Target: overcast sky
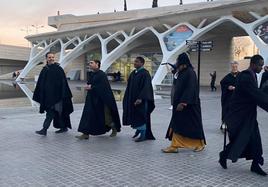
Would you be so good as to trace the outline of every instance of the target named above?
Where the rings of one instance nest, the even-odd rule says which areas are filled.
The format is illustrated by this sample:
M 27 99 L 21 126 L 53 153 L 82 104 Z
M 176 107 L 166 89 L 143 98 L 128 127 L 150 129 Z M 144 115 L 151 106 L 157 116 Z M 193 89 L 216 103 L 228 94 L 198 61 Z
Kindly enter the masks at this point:
M 23 38 L 27 34 L 26 30 L 28 25 L 28 29 L 31 29 L 28 34 L 32 34 L 36 33 L 36 29 L 30 26 L 33 25 L 39 26 L 43 25 L 45 27 L 38 29 L 39 33 L 56 30 L 47 25 L 47 17 L 50 16 L 56 15 L 58 10 L 62 14 L 86 15 L 93 14 L 97 12 L 113 12 L 115 8 L 118 12 L 123 10 L 123 4 L 124 0 L 0 0 L 0 44 L 7 44 L 14 45 L 27 46 L 27 41 Z M 127 0 L 128 10 L 134 9 L 149 8 L 152 6 L 152 0 Z M 175 5 L 179 4 L 179 0 L 158 0 L 158 6 L 162 6 Z M 206 2 L 206 0 L 183 0 L 184 4 L 199 2 Z

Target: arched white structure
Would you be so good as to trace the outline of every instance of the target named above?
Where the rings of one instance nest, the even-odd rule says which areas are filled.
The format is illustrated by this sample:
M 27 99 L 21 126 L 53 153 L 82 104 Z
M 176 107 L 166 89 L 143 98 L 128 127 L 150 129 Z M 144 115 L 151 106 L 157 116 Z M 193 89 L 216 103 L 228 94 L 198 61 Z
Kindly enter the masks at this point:
M 232 9 L 237 10 L 241 6 L 242 11 L 247 10 L 246 6 L 251 6 L 254 10 L 254 0 L 227 0 L 222 2 L 216 2 L 208 3 L 207 7 L 202 4 L 206 8 L 192 7 L 192 9 L 203 10 L 205 15 L 208 10 L 212 11 L 211 6 L 224 9 L 228 8 L 229 14 L 219 13 L 221 17 L 214 17 L 214 20 L 207 21 L 212 18 L 211 17 L 200 19 L 199 23 L 195 26 L 189 22 L 192 22 L 190 17 L 188 22 L 186 21 L 173 23 L 174 26 L 169 26 L 169 23 L 162 22 L 162 32 L 158 31 L 159 25 L 154 23 L 154 19 L 161 19 L 169 21 L 167 16 L 173 17 L 175 18 L 181 16 L 176 9 L 172 7 L 169 12 L 165 9 L 152 9 L 150 14 L 153 21 L 149 21 L 144 24 L 140 18 L 126 20 L 122 19 L 120 23 L 114 21 L 114 23 L 103 23 L 98 30 L 98 25 L 93 27 L 86 26 L 81 29 L 58 31 L 58 32 L 34 36 L 28 38 L 33 44 L 29 61 L 17 80 L 25 77 L 29 71 L 39 63 L 41 58 L 43 58 L 45 53 L 49 51 L 53 47 L 58 46 L 60 53 L 60 57 L 59 62 L 63 68 L 70 64 L 74 59 L 87 52 L 88 48 L 84 46 L 95 45 L 90 42 L 97 38 L 101 43 L 102 70 L 106 71 L 114 61 L 129 51 L 142 44 L 136 43 L 137 39 L 149 32 L 152 32 L 158 39 L 163 56 L 162 63 L 167 62 L 174 62 L 178 55 L 182 52 L 186 51 L 187 47 L 184 42 L 177 46 L 172 50 L 168 50 L 164 40 L 166 36 L 174 31 L 180 26 L 184 25 L 192 30 L 192 35 L 186 39 L 191 40 L 195 40 L 201 37 L 213 29 L 226 22 L 231 22 L 244 30 L 253 41 L 259 49 L 262 56 L 264 56 L 266 65 L 268 62 L 268 45 L 264 42 L 254 33 L 254 29 L 259 25 L 268 21 L 268 14 L 259 15 L 253 11 L 247 12 L 255 20 L 250 22 L 244 22 L 238 19 L 232 14 Z M 166 67 L 160 65 L 152 81 L 153 85 L 157 85 L 161 83 L 167 73 Z M 108 43 L 114 40 L 119 44 L 114 48 L 108 50 Z M 268 1 L 260 0 L 259 5 L 256 10 L 262 5 L 268 9 Z M 116 26 L 113 27 L 113 34 L 109 29 L 113 24 L 121 24 L 124 29 L 118 27 L 118 31 L 116 31 Z M 130 24 L 134 21 L 141 24 L 138 29 Z M 162 11 L 164 15 L 158 15 L 157 11 Z M 110 26 L 104 31 L 102 26 Z M 109 37 L 103 37 L 105 33 Z M 43 40 L 37 40 L 37 38 L 43 38 Z M 146 20 L 150 18 L 142 18 Z M 229 5 L 230 7 L 223 7 Z

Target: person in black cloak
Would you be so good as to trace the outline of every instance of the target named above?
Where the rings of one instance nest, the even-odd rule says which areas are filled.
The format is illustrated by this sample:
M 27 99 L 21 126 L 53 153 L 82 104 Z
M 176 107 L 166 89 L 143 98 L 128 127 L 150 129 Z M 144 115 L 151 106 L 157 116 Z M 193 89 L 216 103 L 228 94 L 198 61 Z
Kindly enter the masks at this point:
M 217 90 L 217 87 L 215 86 L 216 80 L 216 71 L 212 72 L 214 73 L 210 73 L 211 79 L 211 84 L 210 82 L 211 90 L 212 92 Z
M 226 123 L 229 137 L 229 142 L 227 146 L 224 145 L 224 149 L 220 152 L 219 157 L 220 157 L 219 162 L 223 169 L 227 169 L 227 159 L 233 160 L 231 162 L 236 162 L 240 158 L 245 158 L 248 160 L 253 160 L 250 170 L 260 175 L 265 176 L 267 175 L 261 168 L 259 165 L 263 165 L 264 163 L 262 147 L 261 138 L 258 126 L 257 117 L 257 105 L 266 111 L 268 111 L 268 95 L 263 92 L 258 88 L 257 79 L 256 73 L 260 73 L 262 69 L 264 62 L 262 56 L 258 55 L 254 55 L 250 61 L 250 65 L 248 69 L 243 71 L 238 75 L 235 89 L 230 102 L 228 112 L 224 118 L 224 122 Z
M 264 68 L 264 72 L 263 72 L 261 81 L 260 86 L 261 90 L 265 92 L 267 95 L 268 93 L 268 66 L 265 66 Z
M 127 86 L 123 100 L 123 125 L 129 125 L 136 130 L 136 134 L 132 137 L 135 138 L 140 134 L 139 138 L 134 141 L 139 142 L 147 140 L 153 140 L 155 139 L 152 133 L 151 128 L 150 115 L 153 111 L 155 107 L 154 100 L 153 89 L 151 81 L 151 77 L 148 71 L 144 67 L 145 60 L 141 57 L 137 57 L 134 62 L 134 66 L 136 69 L 129 75 Z
M 120 132 L 121 126 L 118 110 L 115 99 L 106 74 L 100 69 L 101 63 L 99 60 L 89 61 L 89 65 L 92 72 L 87 75 L 89 75 L 87 84 L 85 88 L 88 91 L 87 94 L 85 103 L 81 119 L 79 124 L 78 131 L 83 134 L 75 137 L 81 139 L 88 139 L 90 135 L 100 135 L 104 134 L 112 129 L 112 133 L 111 133 L 110 137 L 115 137 L 117 134 L 117 132 Z
M 231 72 L 226 75 L 220 82 L 222 94 L 221 97 L 222 115 L 222 124 L 220 128 L 222 130 L 223 130 L 227 127 L 226 126 L 223 119 L 227 112 L 229 107 L 229 103 L 232 95 L 235 89 L 236 81 L 238 73 L 239 75 L 238 66 L 238 62 L 234 61 L 235 62 L 231 62 Z
M 197 152 L 203 150 L 205 146 L 205 137 L 203 129 L 200 103 L 198 83 L 196 74 L 193 69 L 192 65 L 187 54 L 183 53 L 178 56 L 177 61 L 176 67 L 178 68 L 178 75 L 175 86 L 173 105 L 172 115 L 168 130 L 165 137 L 172 141 L 170 146 L 165 149 L 162 149 L 162 152 L 167 153 L 177 153 L 179 148 L 188 148 L 193 149 Z
M 42 135 L 46 135 L 49 127 L 53 119 L 53 127 L 60 129 L 55 132 L 58 133 L 62 133 L 68 131 L 68 128 L 72 129 L 71 128 L 70 115 L 73 111 L 73 106 L 71 98 L 72 98 L 72 94 L 67 81 L 64 70 L 60 66 L 59 64 L 55 62 L 55 56 L 53 52 L 49 52 L 45 55 L 47 63 L 42 70 L 39 76 L 36 87 L 33 94 L 33 100 L 40 103 L 40 113 L 46 112 L 46 118 L 43 124 L 43 128 L 39 131 L 36 131 L 37 134 Z

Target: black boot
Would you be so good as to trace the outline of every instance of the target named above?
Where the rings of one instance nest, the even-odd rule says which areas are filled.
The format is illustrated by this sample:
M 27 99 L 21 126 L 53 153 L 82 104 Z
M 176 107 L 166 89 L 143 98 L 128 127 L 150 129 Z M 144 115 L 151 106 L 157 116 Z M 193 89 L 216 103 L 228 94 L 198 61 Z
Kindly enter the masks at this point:
M 220 156 L 219 162 L 221 166 L 223 169 L 227 169 L 227 159 L 223 150 L 221 153 L 220 151 L 219 158 Z
M 268 173 L 264 172 L 257 162 L 255 162 L 253 161 L 250 169 L 251 171 L 252 172 L 253 172 L 257 174 L 262 176 L 266 176 L 267 174 Z
M 137 129 L 133 137 L 131 138 L 136 138 L 140 133 L 139 129 L 138 131 Z
M 146 140 L 146 130 L 141 130 L 140 133 L 140 137 L 139 138 L 134 141 L 136 142 L 142 142 Z
M 63 133 L 68 131 L 68 128 L 62 128 L 59 130 L 55 131 L 55 133 Z
M 45 136 L 47 135 L 47 130 L 45 129 L 41 129 L 40 131 L 37 131 L 34 133 Z

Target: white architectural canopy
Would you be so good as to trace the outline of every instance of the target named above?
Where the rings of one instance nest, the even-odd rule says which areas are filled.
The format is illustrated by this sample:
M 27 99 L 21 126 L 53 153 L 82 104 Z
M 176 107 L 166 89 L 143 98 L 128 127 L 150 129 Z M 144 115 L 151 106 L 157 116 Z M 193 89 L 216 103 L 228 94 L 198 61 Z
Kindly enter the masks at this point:
M 57 31 L 48 33 L 34 35 L 25 37 L 33 44 L 28 64 L 25 67 L 17 80 L 24 78 L 31 69 L 37 65 L 47 52 L 52 50 L 59 53 L 59 62 L 63 68 L 84 53 L 100 49 L 101 53 L 102 70 L 106 71 L 112 63 L 126 53 L 138 47 L 150 46 L 154 48 L 156 39 L 163 55 L 162 63 L 169 62 L 174 62 L 177 56 L 188 49 L 185 42 L 187 40 L 196 40 L 202 37 L 206 34 L 219 26 L 224 25 L 224 29 L 220 30 L 217 36 L 233 35 L 234 25 L 238 35 L 248 35 L 255 43 L 259 49 L 260 53 L 265 59 L 266 65 L 268 61 L 268 0 L 222 0 L 220 1 L 190 4 L 181 6 L 171 6 L 122 12 L 109 13 L 84 16 L 63 15 L 59 16 L 49 17 L 49 25 L 57 28 Z M 161 83 L 167 73 L 167 69 L 163 66 L 159 66 L 153 80 L 153 86 Z M 176 32 L 183 33 L 180 41 L 175 41 L 171 38 Z

